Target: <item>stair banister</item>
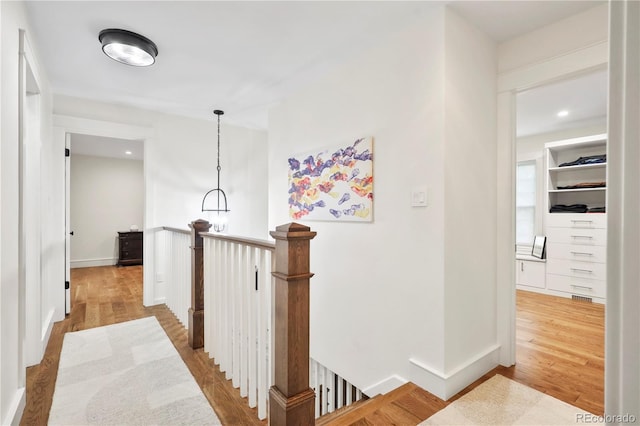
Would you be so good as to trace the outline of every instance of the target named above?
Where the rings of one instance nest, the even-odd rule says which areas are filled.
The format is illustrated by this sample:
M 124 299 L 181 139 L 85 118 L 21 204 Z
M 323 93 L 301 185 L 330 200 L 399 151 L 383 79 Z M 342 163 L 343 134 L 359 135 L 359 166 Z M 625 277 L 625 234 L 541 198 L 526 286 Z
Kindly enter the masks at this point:
M 275 280 L 274 302 L 275 315 L 273 327 L 274 331 L 274 383 L 269 392 L 269 420 L 271 425 L 312 425 L 315 421 L 315 393 L 309 386 L 309 289 L 310 279 L 313 275 L 310 271 L 310 240 L 314 238 L 317 232 L 311 232 L 309 227 L 295 223 L 277 226 L 270 234 L 275 240 L 275 271 L 271 272 Z
M 199 219 L 190 223 L 191 233 L 191 248 L 192 252 L 191 261 L 191 305 L 188 315 L 188 344 L 193 349 L 203 348 L 204 344 L 204 274 L 203 270 L 204 266 L 203 255 L 203 238 L 200 233 L 208 231 L 212 226 L 207 220 Z

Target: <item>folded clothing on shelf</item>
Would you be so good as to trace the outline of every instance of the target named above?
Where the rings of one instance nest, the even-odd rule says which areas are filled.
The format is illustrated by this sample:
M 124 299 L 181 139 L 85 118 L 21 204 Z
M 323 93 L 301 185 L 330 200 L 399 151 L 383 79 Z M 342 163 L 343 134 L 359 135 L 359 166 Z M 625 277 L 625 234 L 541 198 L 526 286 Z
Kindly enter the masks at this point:
M 604 207 L 593 207 L 588 209 L 587 213 L 604 213 L 606 212 L 606 208 Z
M 587 205 L 583 204 L 579 204 L 567 205 L 557 204 L 550 207 L 550 213 L 560 213 L 564 212 L 569 213 L 587 213 L 588 209 Z
M 578 189 L 591 188 L 595 188 L 606 187 L 606 182 L 585 182 L 583 183 L 578 183 L 573 185 L 563 186 L 558 186 L 557 189 Z
M 601 163 L 606 163 L 606 154 L 601 155 L 596 155 L 583 157 L 579 157 L 578 159 L 571 162 L 566 162 L 559 165 L 559 167 L 573 166 L 578 165 L 594 164 Z

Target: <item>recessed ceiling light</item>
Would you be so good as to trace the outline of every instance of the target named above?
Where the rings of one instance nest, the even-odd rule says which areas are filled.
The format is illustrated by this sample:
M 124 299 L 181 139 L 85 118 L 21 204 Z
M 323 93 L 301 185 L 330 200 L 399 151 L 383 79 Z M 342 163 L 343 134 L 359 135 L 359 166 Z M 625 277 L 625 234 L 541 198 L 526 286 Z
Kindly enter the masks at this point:
M 148 66 L 153 64 L 158 53 L 157 45 L 146 37 L 130 31 L 119 29 L 104 29 L 99 34 L 99 41 L 101 42 L 103 52 L 112 59 L 125 64 L 135 66 Z
M 557 117 L 565 117 L 569 115 L 569 111 L 567 110 L 562 110 L 557 113 Z
M 128 155 L 132 155 L 132 152 L 130 151 L 125 151 L 125 154 Z

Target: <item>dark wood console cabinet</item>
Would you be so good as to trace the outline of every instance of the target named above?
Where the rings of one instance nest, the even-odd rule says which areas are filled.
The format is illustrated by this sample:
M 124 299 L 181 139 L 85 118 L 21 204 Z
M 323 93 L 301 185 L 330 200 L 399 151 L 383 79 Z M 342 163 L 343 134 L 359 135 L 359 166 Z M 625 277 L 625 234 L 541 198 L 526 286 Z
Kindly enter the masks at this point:
M 143 262 L 143 232 L 139 231 L 132 231 L 130 232 L 118 232 L 119 244 L 119 256 L 117 266 L 141 265 Z

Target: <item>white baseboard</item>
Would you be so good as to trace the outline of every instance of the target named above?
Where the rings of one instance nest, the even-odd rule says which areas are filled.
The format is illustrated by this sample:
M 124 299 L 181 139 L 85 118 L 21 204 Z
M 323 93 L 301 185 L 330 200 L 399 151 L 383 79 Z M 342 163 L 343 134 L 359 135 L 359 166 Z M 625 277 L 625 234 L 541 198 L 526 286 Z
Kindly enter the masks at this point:
M 17 426 L 19 425 L 23 414 L 26 403 L 26 395 L 25 388 L 23 387 L 18 389 L 17 389 L 11 402 L 8 408 L 7 413 L 4 419 L 2 419 L 2 425 L 6 425 Z
M 72 260 L 70 262 L 70 266 L 72 269 L 79 268 L 91 267 L 100 266 L 112 266 L 117 264 L 117 258 L 97 258 L 99 259 L 94 259 Z
M 500 345 L 494 345 L 446 374 L 435 369 L 416 359 L 410 359 L 410 379 L 419 386 L 434 394 L 443 400 L 447 400 L 499 364 L 499 353 Z
M 56 311 L 55 309 L 51 309 L 44 323 L 44 327 L 43 327 L 41 340 L 42 342 L 42 351 L 43 355 L 46 349 L 52 330 L 55 320 L 55 315 Z
M 163 304 L 167 303 L 166 302 L 166 297 L 160 297 L 153 300 L 152 304 L 147 304 L 143 303 L 143 306 L 147 307 L 149 306 L 153 306 Z
M 380 394 L 385 394 L 403 385 L 409 381 L 397 375 L 393 375 L 388 378 L 381 381 L 362 390 L 364 394 L 370 397 L 373 397 Z

